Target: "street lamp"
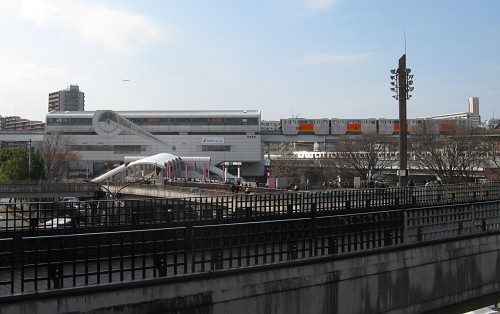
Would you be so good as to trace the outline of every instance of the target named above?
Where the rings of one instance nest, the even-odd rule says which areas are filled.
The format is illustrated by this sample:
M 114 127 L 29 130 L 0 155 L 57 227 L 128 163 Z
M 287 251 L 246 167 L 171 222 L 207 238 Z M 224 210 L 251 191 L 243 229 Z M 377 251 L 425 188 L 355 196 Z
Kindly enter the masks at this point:
M 414 90 L 413 84 L 413 80 L 414 75 L 410 74 L 412 69 L 406 68 L 406 55 L 404 54 L 399 60 L 398 68 L 390 70 L 391 85 L 390 89 L 394 94 L 392 97 L 399 100 L 399 169 L 398 173 L 399 181 L 399 186 L 406 186 L 408 177 L 407 156 L 407 118 L 406 101 L 413 96 L 409 93 Z
M 113 200 L 117 200 L 118 194 L 125 188 L 133 184 L 140 183 L 148 181 L 149 180 L 143 179 L 128 182 L 123 185 L 119 186 L 113 185 L 115 191 L 111 191 L 110 187 L 108 182 L 108 187 L 107 187 L 103 184 L 84 179 L 82 181 L 84 182 L 91 183 L 99 185 L 99 187 L 107 191 Z

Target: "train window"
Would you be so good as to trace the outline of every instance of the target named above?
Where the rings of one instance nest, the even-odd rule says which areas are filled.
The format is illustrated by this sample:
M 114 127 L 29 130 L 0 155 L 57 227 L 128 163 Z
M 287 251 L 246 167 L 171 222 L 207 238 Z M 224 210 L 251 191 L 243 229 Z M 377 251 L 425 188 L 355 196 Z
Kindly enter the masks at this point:
M 47 118 L 47 124 L 50 125 L 60 125 L 61 121 L 60 118 Z
M 211 118 L 210 124 L 218 125 L 222 125 L 223 123 L 223 119 L 221 118 Z
M 147 121 L 147 125 L 158 125 L 159 121 L 159 119 L 157 118 L 148 118 Z
M 241 125 L 242 123 L 242 119 L 240 118 L 225 118 L 225 124 L 228 125 Z
M 192 124 L 197 125 L 208 125 L 208 118 L 192 118 Z

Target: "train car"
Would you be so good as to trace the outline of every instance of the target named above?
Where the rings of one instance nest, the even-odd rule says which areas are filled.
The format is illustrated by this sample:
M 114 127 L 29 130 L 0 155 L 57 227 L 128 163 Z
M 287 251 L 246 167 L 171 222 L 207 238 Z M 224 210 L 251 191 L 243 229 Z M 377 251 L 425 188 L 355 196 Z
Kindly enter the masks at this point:
M 425 132 L 429 134 L 439 134 L 438 123 L 437 125 L 436 120 L 421 118 L 416 118 L 418 119 L 414 119 L 408 120 L 409 128 L 409 133 L 413 135 L 419 134 L 420 133 Z
M 438 122 L 439 133 L 444 135 L 462 131 L 469 131 L 471 128 L 471 123 L 469 120 L 463 119 L 437 119 L 439 120 L 434 120 Z
M 330 132 L 330 122 L 328 118 L 316 119 L 292 118 L 287 119 L 281 119 L 281 128 L 284 135 L 328 135 Z
M 369 119 L 365 119 L 361 120 L 361 126 L 362 134 L 366 135 L 369 134 L 377 134 L 377 119 L 371 118 Z
M 346 123 L 346 134 L 362 134 L 362 130 L 361 125 L 362 127 L 361 120 L 347 120 Z
M 410 133 L 415 135 L 423 132 L 427 134 L 431 134 L 438 135 L 438 134 L 445 135 L 454 133 L 459 130 L 463 130 L 468 131 L 471 127 L 471 121 L 464 119 L 438 119 L 420 118 L 418 119 L 409 120 L 410 129 Z
M 381 118 L 379 119 L 378 120 L 378 134 L 385 135 L 393 135 L 395 130 L 395 126 L 397 123 L 399 128 L 399 124 L 399 120 L 391 119 L 387 119 Z M 399 133 L 399 129 L 398 128 L 398 134 Z
M 393 120 L 395 121 L 394 124 L 394 129 L 393 134 L 399 134 L 401 130 L 401 123 L 400 125 L 399 120 Z M 408 120 L 405 127 L 405 131 L 408 133 L 409 128 L 408 127 Z
M 332 118 L 330 121 L 330 126 L 331 134 L 334 135 L 342 135 L 346 134 L 347 126 L 347 120 L 335 118 Z
M 330 126 L 331 134 L 334 135 L 360 134 L 377 134 L 377 120 L 373 118 L 367 119 L 354 119 L 356 120 L 348 119 L 342 119 L 332 118 L 330 121 Z
M 331 124 L 331 134 L 334 135 L 359 134 L 362 134 L 361 120 L 357 120 L 341 119 L 334 118 L 330 120 Z
M 390 135 L 399 135 L 401 127 L 398 119 L 387 119 L 383 118 L 377 119 L 373 118 L 365 119 L 340 119 L 336 118 L 326 119 L 317 119 L 291 118 L 289 119 L 281 119 L 280 124 L 281 132 L 285 135 L 298 135 L 302 134 L 321 135 L 325 135 L 329 134 L 334 135 L 367 135 L 371 134 Z M 433 134 L 450 134 L 460 129 L 470 130 L 471 126 L 471 121 L 464 119 L 440 119 L 419 118 L 415 119 L 407 119 L 406 132 L 409 134 L 417 134 L 423 130 L 428 133 Z

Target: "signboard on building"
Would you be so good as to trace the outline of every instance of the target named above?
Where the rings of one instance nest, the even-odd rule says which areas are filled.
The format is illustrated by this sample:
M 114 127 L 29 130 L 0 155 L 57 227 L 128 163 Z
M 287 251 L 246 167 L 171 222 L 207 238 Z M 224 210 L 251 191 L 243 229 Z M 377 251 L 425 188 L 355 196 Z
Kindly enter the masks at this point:
M 202 139 L 202 143 L 205 144 L 224 144 L 224 138 L 220 137 L 203 137 Z

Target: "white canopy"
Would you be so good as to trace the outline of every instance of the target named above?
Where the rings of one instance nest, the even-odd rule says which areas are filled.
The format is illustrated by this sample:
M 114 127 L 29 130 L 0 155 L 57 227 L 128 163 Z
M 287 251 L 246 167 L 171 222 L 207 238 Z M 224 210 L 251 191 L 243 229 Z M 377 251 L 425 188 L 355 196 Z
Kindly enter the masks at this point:
M 165 168 L 165 164 L 169 162 L 174 163 L 183 161 L 180 157 L 167 153 L 162 153 L 142 158 L 133 161 L 127 164 L 124 164 L 116 168 L 111 170 L 100 176 L 90 181 L 99 183 L 125 170 L 125 168 L 129 168 L 138 165 L 148 164 L 149 165 L 155 165 L 156 167 Z M 135 159 L 134 157 L 130 159 Z
M 165 163 L 166 165 L 169 161 L 173 163 L 176 162 L 180 162 L 181 158 L 177 156 L 167 153 L 162 153 L 143 158 L 129 163 L 126 167 L 128 168 L 136 165 L 145 164 L 156 165 L 156 166 L 161 168 L 165 168 Z

